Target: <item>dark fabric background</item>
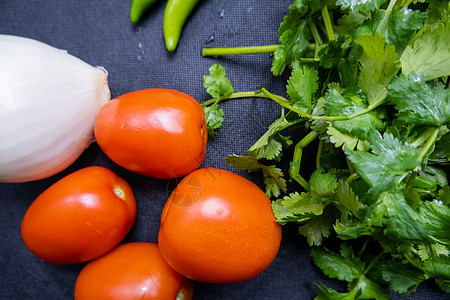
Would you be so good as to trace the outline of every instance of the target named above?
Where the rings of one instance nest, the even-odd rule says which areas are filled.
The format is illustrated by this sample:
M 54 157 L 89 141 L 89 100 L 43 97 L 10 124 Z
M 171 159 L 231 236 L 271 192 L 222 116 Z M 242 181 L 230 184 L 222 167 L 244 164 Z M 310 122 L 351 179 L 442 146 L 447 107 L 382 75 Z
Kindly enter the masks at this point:
M 89 0 L 70 1 L 54 0 L 38 1 L 16 0 L 0 0 L 0 33 L 29 37 L 63 49 L 91 64 L 105 67 L 109 73 L 109 81 L 112 97 L 139 89 L 157 87 L 172 88 L 190 94 L 200 102 L 210 99 L 202 85 L 202 77 L 213 63 L 222 63 L 236 91 L 252 91 L 264 87 L 276 94 L 285 95 L 286 76 L 275 78 L 270 72 L 272 55 L 264 54 L 215 58 L 202 58 L 200 53 L 203 46 L 220 47 L 277 44 L 277 28 L 287 12 L 291 0 L 205 0 L 200 2 L 187 22 L 177 49 L 173 54 L 165 50 L 162 25 L 165 0 L 160 0 L 138 25 L 132 25 L 129 19 L 130 0 Z M 124 242 L 141 241 L 156 242 L 160 215 L 164 203 L 178 180 L 157 180 L 137 175 L 121 168 L 110 161 L 94 142 L 74 164 L 60 174 L 40 181 L 16 184 L 0 184 L 0 299 L 72 299 L 75 280 L 84 264 L 61 266 L 43 262 L 28 251 L 21 240 L 20 223 L 27 208 L 38 195 L 61 177 L 86 166 L 97 165 L 108 167 L 130 183 L 135 193 L 138 206 L 137 220 Z M 195 284 L 194 299 L 311 299 L 316 295 L 313 282 L 322 282 L 342 291 L 346 288 L 341 282 L 329 280 L 312 264 L 306 240 L 297 233 L 297 226 L 285 226 L 283 230 L 283 238 L 280 251 L 274 262 L 263 274 L 249 281 L 232 284 Z M 242 99 L 222 103 L 226 121 L 216 138 L 208 144 L 204 167 L 216 167 L 230 170 L 249 178 L 262 187 L 260 174 L 248 174 L 237 171 L 226 164 L 223 158 L 230 154 L 243 154 L 279 115 L 278 105 L 263 99 Z M 449 299 L 431 282 L 427 282 L 406 299 Z M 304 154 L 303 173 L 307 174 L 312 168 L 314 144 Z M 295 137 L 302 138 L 304 131 L 290 133 Z M 392 299 L 400 299 L 395 294 Z

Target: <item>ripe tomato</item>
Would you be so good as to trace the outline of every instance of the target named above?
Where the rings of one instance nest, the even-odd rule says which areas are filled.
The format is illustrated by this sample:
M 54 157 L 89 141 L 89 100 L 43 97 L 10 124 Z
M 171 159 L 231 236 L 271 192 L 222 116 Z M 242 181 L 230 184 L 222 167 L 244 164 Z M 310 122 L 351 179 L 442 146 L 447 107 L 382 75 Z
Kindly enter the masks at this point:
M 139 242 L 121 244 L 103 256 L 88 263 L 81 271 L 76 281 L 74 295 L 75 300 L 104 300 L 159 299 L 163 300 L 172 299 L 179 299 L 188 300 L 192 299 L 193 293 L 193 282 L 174 271 L 165 261 L 161 255 L 157 244 L 141 242 Z
M 109 158 L 119 165 L 136 173 L 157 178 L 173 178 L 183 176 L 196 169 L 202 164 L 205 158 L 207 139 L 207 130 L 204 112 L 200 104 L 192 97 L 182 92 L 168 89 L 146 89 L 124 94 L 112 100 L 102 107 L 96 119 L 95 126 L 95 137 L 100 147 Z
M 77 171 L 59 180 L 38 196 L 28 209 L 22 221 L 21 232 L 24 243 L 33 254 L 46 261 L 57 264 L 70 264 L 84 262 L 100 256 L 113 248 L 122 240 L 132 227 L 136 217 L 136 204 L 133 192 L 128 183 L 107 168 L 96 166 L 92 166 Z
M 271 207 L 271 202 L 265 194 L 255 184 L 243 177 L 231 172 L 214 168 L 197 169 L 185 177 L 172 193 L 164 207 L 162 214 L 158 242 L 162 255 L 171 266 L 182 275 L 197 281 L 216 283 L 227 283 L 248 280 L 260 274 L 272 263 L 278 252 L 282 233 L 281 227 L 275 220 Z

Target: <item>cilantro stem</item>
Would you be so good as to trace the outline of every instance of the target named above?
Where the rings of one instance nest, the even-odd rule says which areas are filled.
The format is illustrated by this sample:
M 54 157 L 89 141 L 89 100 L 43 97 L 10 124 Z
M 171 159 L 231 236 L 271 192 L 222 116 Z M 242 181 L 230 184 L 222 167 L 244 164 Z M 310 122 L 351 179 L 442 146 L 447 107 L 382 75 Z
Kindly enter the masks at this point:
M 376 30 L 384 36 L 385 36 L 386 26 L 387 26 L 387 22 L 393 9 L 396 4 L 397 0 L 391 0 L 386 10 L 386 14 L 385 15 L 378 25 Z
M 207 48 L 207 47 L 202 49 L 202 56 L 209 56 L 230 55 L 254 54 L 261 53 L 271 53 L 275 52 L 278 47 L 281 47 L 281 45 L 264 45 L 263 46 L 259 46 L 237 47 L 215 48 Z
M 310 29 L 311 32 L 315 41 L 315 52 L 314 57 L 316 60 L 319 56 L 319 49 L 321 44 L 323 44 L 323 42 L 320 36 L 320 34 L 314 22 L 310 21 L 311 22 L 308 22 Z
M 316 139 L 320 134 L 319 132 L 315 131 L 311 131 L 295 145 L 293 159 L 290 164 L 289 172 L 290 176 L 302 186 L 305 190 L 309 191 L 309 184 L 300 174 L 300 168 L 303 151 L 303 149 Z
M 233 93 L 228 96 L 225 97 L 215 98 L 208 100 L 202 103 L 204 106 L 208 106 L 215 103 L 219 103 L 219 102 L 232 99 L 247 98 L 260 98 L 273 99 L 264 93 L 260 91 L 245 91 L 247 92 L 243 92 Z M 286 103 L 291 103 L 287 99 L 281 96 L 273 94 L 270 94 L 277 99 L 277 101 L 283 102 Z
M 269 98 L 277 103 L 283 107 L 284 107 L 295 112 L 301 116 L 305 118 L 307 118 L 311 119 L 313 117 L 309 114 L 305 113 L 302 111 L 296 108 L 289 103 L 284 102 L 279 99 L 273 94 L 268 91 L 264 88 L 262 88 L 261 91 Z
M 365 270 L 363 274 L 364 275 L 366 275 L 371 269 L 372 268 L 374 267 L 377 262 L 377 261 L 387 252 L 383 251 L 375 257 L 371 262 L 367 268 Z
M 293 106 L 289 102 L 284 102 L 277 97 L 276 95 L 272 94 L 264 88 L 263 87 L 260 91 L 267 95 L 267 97 L 276 102 L 283 107 L 284 107 L 298 114 L 303 117 L 308 119 L 319 120 L 345 120 L 349 118 L 348 116 L 313 116 L 298 109 Z
M 322 151 L 323 149 L 323 143 L 325 143 L 321 140 L 320 139 L 318 146 L 316 158 L 316 169 L 321 169 L 321 163 L 320 165 Z
M 333 28 L 327 4 L 321 11 L 324 23 L 328 38 L 330 41 L 335 39 L 334 34 Z
M 418 160 L 421 161 L 429 151 L 434 144 L 437 138 L 439 132 L 439 128 L 434 128 L 430 134 L 428 139 L 426 143 L 422 149 L 419 156 Z
M 354 173 L 350 174 L 352 175 L 349 175 L 345 181 L 348 184 L 352 182 L 354 180 L 360 177 L 359 176 L 355 171 Z

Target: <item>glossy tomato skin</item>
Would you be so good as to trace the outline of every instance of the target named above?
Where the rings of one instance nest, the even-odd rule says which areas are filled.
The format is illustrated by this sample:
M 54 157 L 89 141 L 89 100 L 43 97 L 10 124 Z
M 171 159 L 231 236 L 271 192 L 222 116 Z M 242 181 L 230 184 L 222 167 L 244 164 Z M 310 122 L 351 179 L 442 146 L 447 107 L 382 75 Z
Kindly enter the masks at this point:
M 119 165 L 136 173 L 156 178 L 168 179 L 183 176 L 196 169 L 202 164 L 205 158 L 207 141 L 207 132 L 205 116 L 202 106 L 192 97 L 179 91 L 168 89 L 154 88 L 135 91 L 120 96 L 112 100 L 102 107 L 96 119 L 95 126 L 95 137 L 103 152 L 112 160 Z
M 171 266 L 182 275 L 197 281 L 216 283 L 228 283 L 248 280 L 258 275 L 268 268 L 275 258 L 279 249 L 282 233 L 281 227 L 275 220 L 271 207 L 271 201 L 260 188 L 247 179 L 229 171 L 213 168 L 204 168 L 192 172 L 183 179 L 172 193 L 164 207 L 162 214 L 158 242 L 162 255 Z
M 193 295 L 193 282 L 174 271 L 165 261 L 161 255 L 157 244 L 143 242 L 123 243 L 103 256 L 88 263 L 81 271 L 76 281 L 74 295 L 75 300 L 120 300 L 143 299 L 159 299 L 161 300 L 176 299 L 191 300 Z M 178 293 L 180 293 L 180 298 L 176 298 Z
M 128 183 L 109 169 L 98 166 L 91 166 L 74 172 L 59 180 L 38 196 L 28 209 L 22 221 L 21 232 L 24 243 L 33 254 L 48 262 L 58 264 L 72 264 L 87 261 L 97 257 L 112 249 L 124 238 L 131 228 L 136 218 L 136 203 L 132 189 Z

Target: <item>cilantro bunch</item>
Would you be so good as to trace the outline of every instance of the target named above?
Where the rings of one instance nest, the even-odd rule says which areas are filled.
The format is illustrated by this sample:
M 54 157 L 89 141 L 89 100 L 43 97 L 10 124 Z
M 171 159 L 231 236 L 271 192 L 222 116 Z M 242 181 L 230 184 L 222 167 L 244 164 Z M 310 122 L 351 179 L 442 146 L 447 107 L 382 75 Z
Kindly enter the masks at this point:
M 235 92 L 222 67 L 216 63 L 210 69 L 210 74 L 204 76 L 204 85 L 212 99 L 203 103 L 210 136 L 215 136 L 225 117 L 219 103 L 224 100 L 248 97 L 265 97 L 280 104 L 280 116 L 244 155 L 230 155 L 226 159 L 231 166 L 250 172 L 262 171 L 267 195 L 273 199 L 272 206 L 275 217 L 280 224 L 295 223 L 310 246 L 313 261 L 327 276 L 348 282 L 348 291 L 340 292 L 321 284 L 316 284 L 317 299 L 389 299 L 389 289 L 401 295 L 411 294 L 424 280 L 433 279 L 445 293 L 450 291 L 450 190 L 448 182 L 450 149 L 450 83 L 450 1 L 426 0 L 294 0 L 278 31 L 280 44 L 258 47 L 203 49 L 203 55 L 241 54 L 273 51 L 272 73 L 277 76 L 290 71 L 286 87 L 287 97 L 275 95 L 264 89 L 252 92 Z M 312 143 L 317 144 L 316 169 L 312 174 L 303 174 L 301 167 L 302 152 Z M 281 134 L 286 130 L 295 130 L 303 125 L 309 131 L 299 142 Z M 286 175 L 278 165 L 287 147 L 295 147 Z M 324 239 L 333 236 L 341 240 L 338 253 L 324 247 Z

